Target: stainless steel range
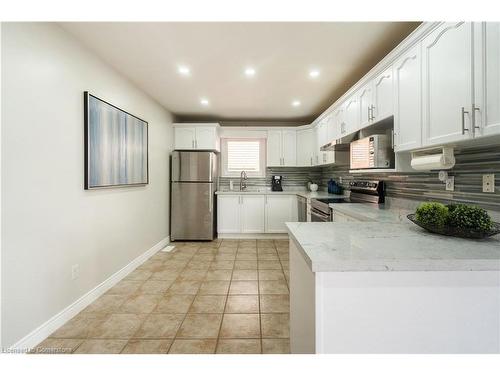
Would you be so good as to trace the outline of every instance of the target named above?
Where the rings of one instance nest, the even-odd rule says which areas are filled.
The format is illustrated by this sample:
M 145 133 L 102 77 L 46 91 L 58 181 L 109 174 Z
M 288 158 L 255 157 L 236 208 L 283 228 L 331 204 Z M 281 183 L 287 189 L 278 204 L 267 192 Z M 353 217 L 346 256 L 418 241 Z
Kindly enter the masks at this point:
M 311 199 L 311 222 L 326 222 L 333 221 L 333 214 L 332 210 L 328 205 L 332 203 L 366 203 L 377 204 L 384 203 L 385 191 L 384 182 L 375 180 L 354 180 L 349 183 L 350 187 L 350 197 L 343 199 L 334 198 L 316 199 Z

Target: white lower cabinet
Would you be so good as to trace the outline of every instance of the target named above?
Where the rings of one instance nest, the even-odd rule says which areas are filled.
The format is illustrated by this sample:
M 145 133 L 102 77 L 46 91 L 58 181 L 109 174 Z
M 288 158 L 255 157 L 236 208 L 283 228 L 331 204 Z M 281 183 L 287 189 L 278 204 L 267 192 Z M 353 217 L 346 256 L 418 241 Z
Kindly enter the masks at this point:
M 265 195 L 241 195 L 241 202 L 240 210 L 241 232 L 243 233 L 263 233 L 265 229 Z
M 296 195 L 266 195 L 266 214 L 265 229 L 266 233 L 288 233 L 284 223 L 297 220 L 297 212 Z
M 217 195 L 217 228 L 219 233 L 241 233 L 240 212 L 240 203 L 241 199 L 239 195 Z
M 297 221 L 297 210 L 296 195 L 280 195 L 274 194 L 270 195 L 258 194 L 225 195 L 220 193 L 217 197 L 218 214 L 218 226 L 217 230 L 219 234 L 257 233 L 287 233 L 285 222 L 290 222 Z

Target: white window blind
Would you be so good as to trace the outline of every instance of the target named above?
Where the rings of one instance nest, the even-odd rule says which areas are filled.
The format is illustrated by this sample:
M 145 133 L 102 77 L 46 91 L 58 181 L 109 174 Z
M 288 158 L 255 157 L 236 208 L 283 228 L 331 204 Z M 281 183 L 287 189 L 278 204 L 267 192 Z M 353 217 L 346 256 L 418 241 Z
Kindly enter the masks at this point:
M 265 140 L 261 139 L 223 139 L 222 146 L 223 176 L 238 176 L 244 170 L 248 176 L 259 177 L 265 176 Z

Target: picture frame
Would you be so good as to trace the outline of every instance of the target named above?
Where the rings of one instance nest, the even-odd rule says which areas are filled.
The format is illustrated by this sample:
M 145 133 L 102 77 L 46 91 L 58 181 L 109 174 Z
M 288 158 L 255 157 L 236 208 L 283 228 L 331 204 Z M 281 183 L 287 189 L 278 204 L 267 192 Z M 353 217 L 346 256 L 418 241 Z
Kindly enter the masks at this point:
M 86 91 L 84 91 L 84 142 L 85 158 L 84 189 L 87 190 L 105 188 L 133 186 L 140 186 L 149 184 L 149 175 L 148 122 Z

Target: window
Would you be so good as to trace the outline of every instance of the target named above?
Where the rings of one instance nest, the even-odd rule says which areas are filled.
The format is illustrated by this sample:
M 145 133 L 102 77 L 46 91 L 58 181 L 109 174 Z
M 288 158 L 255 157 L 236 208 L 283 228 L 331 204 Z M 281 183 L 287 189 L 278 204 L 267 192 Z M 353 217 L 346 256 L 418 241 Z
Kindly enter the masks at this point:
M 265 177 L 265 139 L 257 138 L 223 138 L 221 146 L 222 170 L 222 177 L 239 177 L 242 170 L 243 170 L 247 173 L 248 177 Z

